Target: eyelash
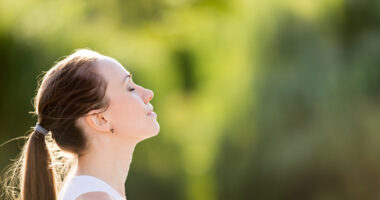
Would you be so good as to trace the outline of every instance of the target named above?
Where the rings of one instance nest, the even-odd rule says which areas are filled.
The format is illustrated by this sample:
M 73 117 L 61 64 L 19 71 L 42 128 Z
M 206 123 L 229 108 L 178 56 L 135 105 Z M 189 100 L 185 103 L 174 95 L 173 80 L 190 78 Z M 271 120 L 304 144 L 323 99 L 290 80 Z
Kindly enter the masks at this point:
M 136 90 L 134 89 L 136 88 L 130 88 L 127 90 L 132 91 Z

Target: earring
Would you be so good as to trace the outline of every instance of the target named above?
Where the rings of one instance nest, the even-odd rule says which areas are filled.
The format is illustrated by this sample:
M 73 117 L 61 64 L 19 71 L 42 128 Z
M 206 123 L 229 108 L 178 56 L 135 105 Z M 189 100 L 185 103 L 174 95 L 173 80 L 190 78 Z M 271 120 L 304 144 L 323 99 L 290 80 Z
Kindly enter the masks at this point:
M 114 129 L 112 127 L 111 132 L 114 133 Z

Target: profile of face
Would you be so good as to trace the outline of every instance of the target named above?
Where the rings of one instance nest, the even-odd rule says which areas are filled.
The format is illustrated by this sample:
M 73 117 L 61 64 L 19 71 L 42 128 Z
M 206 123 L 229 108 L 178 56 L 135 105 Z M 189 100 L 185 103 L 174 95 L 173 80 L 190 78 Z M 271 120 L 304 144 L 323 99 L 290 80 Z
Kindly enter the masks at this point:
M 157 121 L 157 115 L 153 111 L 153 107 L 150 102 L 154 95 L 152 91 L 141 86 L 133 82 L 132 76 L 119 62 L 112 58 L 106 56 L 98 60 L 97 64 L 98 70 L 102 76 L 107 80 L 107 89 L 106 94 L 110 100 L 109 106 L 104 112 L 104 109 L 94 110 L 90 111 L 85 117 L 82 117 L 82 123 L 84 123 L 85 132 L 90 132 L 96 135 L 111 135 L 118 140 L 131 140 L 140 141 L 158 134 L 160 127 Z M 110 133 L 113 128 L 114 134 Z

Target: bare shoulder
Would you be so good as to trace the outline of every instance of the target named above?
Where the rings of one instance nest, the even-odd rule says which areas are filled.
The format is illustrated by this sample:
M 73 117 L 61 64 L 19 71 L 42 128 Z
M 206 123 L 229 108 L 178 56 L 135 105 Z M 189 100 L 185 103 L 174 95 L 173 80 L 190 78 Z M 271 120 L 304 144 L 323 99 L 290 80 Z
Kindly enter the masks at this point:
M 111 195 L 108 194 L 104 192 L 87 192 L 89 193 L 85 193 L 77 197 L 76 200 L 114 200 Z

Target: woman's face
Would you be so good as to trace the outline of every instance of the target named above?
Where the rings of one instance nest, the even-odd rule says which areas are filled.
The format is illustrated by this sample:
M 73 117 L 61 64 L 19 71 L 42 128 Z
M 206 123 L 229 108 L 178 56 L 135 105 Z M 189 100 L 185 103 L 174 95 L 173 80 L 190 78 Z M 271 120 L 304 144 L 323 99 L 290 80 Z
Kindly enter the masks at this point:
M 160 129 L 160 127 L 156 119 L 157 118 L 156 113 L 149 113 L 153 110 L 153 106 L 149 103 L 153 96 L 154 95 L 152 91 L 134 83 L 132 79 L 133 75 L 128 72 L 119 62 L 112 58 L 108 57 L 104 57 L 103 59 L 100 59 L 97 66 L 101 74 L 104 76 L 108 83 L 106 93 L 110 100 L 110 104 L 104 115 L 106 120 L 110 127 L 114 129 L 115 136 L 119 136 L 125 138 L 141 140 L 157 135 Z

